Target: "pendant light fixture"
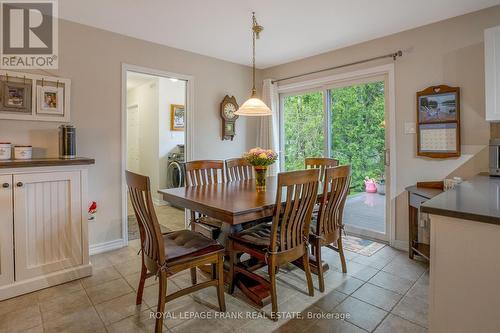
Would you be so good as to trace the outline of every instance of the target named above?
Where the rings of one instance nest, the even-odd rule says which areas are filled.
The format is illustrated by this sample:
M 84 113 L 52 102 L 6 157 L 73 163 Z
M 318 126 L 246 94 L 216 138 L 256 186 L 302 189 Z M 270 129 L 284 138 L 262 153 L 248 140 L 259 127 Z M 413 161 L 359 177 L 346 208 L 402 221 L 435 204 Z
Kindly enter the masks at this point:
M 255 16 L 255 11 L 252 14 L 252 31 L 253 51 L 253 55 L 252 59 L 253 63 L 253 85 L 251 97 L 246 101 L 243 104 L 235 113 L 236 115 L 247 116 L 267 116 L 272 115 L 272 111 L 263 101 L 258 98 L 256 93 L 255 78 L 256 69 L 255 64 L 255 51 L 256 39 L 259 39 L 260 35 L 264 28 L 257 23 Z

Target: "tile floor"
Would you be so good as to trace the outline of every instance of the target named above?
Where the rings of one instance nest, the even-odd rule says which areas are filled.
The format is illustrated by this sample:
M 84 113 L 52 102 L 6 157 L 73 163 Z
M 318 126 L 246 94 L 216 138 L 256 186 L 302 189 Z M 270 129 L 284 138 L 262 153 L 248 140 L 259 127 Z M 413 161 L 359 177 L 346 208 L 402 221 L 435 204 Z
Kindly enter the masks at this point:
M 279 271 L 278 286 L 279 311 L 288 313 L 293 319 L 282 319 L 277 322 L 271 321 L 243 300 L 243 295 L 236 289 L 234 296 L 226 295 L 227 314 L 233 318 L 218 318 L 216 293 L 214 288 L 206 289 L 167 304 L 164 332 L 258 332 L 364 332 L 427 332 L 428 267 L 425 263 L 408 260 L 406 253 L 385 247 L 369 258 L 348 251 L 348 274 L 342 274 L 337 253 L 325 249 L 325 259 L 332 269 L 326 274 L 326 292 L 321 294 L 317 288 L 317 279 L 313 276 L 316 289 L 314 298 L 307 296 L 305 278 L 301 270 L 289 266 Z M 0 302 L 0 332 L 93 332 L 151 332 L 154 328 L 154 319 L 150 319 L 150 311 L 155 309 L 157 294 L 157 285 L 153 278 L 147 281 L 142 306 L 135 306 L 135 289 L 138 285 L 140 261 L 137 255 L 138 241 L 132 241 L 129 247 L 91 257 L 94 268 L 94 276 Z M 172 292 L 190 284 L 189 273 L 185 272 L 172 277 L 168 289 Z M 269 313 L 270 304 L 261 310 Z

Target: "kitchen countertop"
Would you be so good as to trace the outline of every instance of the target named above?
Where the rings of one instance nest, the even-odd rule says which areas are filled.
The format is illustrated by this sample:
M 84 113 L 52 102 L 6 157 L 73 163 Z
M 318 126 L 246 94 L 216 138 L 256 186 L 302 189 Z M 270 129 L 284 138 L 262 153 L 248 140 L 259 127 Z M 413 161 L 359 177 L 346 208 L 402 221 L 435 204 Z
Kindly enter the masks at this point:
M 11 168 L 32 167 L 55 166 L 80 165 L 88 165 L 95 164 L 95 160 L 90 158 L 78 157 L 73 159 L 51 158 L 42 158 L 26 160 L 0 160 L 0 169 Z
M 475 221 L 500 225 L 500 177 L 491 177 L 482 174 L 476 176 L 468 181 L 465 181 L 457 185 L 454 189 L 446 191 L 425 202 L 420 208 L 422 212 L 427 213 Z

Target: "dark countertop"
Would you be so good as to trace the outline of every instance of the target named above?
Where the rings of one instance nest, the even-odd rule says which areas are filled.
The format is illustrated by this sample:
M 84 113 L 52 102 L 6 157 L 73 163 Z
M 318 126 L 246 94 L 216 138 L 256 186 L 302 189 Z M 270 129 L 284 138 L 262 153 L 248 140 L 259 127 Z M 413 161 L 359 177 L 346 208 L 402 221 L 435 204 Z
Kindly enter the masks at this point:
M 500 225 L 500 177 L 490 177 L 486 175 L 478 175 L 468 181 L 464 181 L 453 189 L 442 193 L 427 201 L 420 208 L 422 212 L 450 217 Z
M 80 165 L 88 165 L 95 164 L 95 160 L 90 158 L 78 157 L 73 159 L 51 158 L 42 158 L 26 160 L 0 160 L 0 169 L 11 168 L 32 167 L 55 166 Z
M 405 188 L 405 190 L 411 193 L 416 194 L 425 198 L 431 199 L 432 198 L 442 193 L 443 193 L 443 191 L 439 189 L 431 188 L 418 187 L 415 185 L 411 186 L 409 186 Z

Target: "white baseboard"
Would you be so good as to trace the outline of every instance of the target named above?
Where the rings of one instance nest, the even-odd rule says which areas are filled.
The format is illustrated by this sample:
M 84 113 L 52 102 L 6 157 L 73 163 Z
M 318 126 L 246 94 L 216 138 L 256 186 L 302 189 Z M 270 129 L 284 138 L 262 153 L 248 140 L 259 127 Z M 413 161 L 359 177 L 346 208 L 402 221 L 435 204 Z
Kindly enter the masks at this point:
M 112 241 L 96 244 L 94 244 L 89 246 L 89 251 L 90 255 L 93 255 L 110 251 L 118 249 L 123 247 L 126 246 L 123 240 L 124 239 L 118 239 Z
M 395 240 L 394 240 L 391 245 L 393 247 L 399 250 L 401 250 L 407 252 L 408 252 L 408 243 L 407 241 Z

